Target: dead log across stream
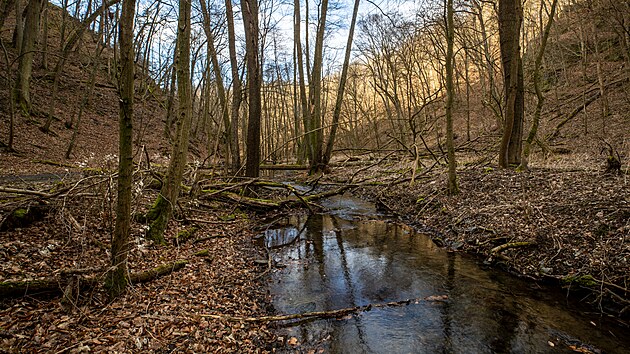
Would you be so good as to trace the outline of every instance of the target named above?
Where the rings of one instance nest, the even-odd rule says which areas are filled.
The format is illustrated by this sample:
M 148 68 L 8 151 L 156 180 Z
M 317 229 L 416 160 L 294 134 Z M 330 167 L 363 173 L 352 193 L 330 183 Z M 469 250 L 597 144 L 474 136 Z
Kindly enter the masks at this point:
M 208 190 L 204 190 L 199 199 L 216 199 L 229 202 L 234 202 L 244 206 L 256 209 L 277 209 L 285 207 L 292 207 L 305 204 L 308 208 L 310 203 L 336 195 L 341 194 L 350 189 L 361 186 L 358 184 L 348 184 L 336 189 L 317 194 L 304 196 L 299 193 L 292 186 L 279 183 L 269 182 L 256 182 L 256 185 L 270 187 L 284 188 L 290 191 L 297 196 L 297 199 L 285 199 L 278 201 L 266 199 L 260 199 L 243 196 L 236 193 L 227 191 L 228 187 L 220 191 Z
M 60 278 L 50 278 L 16 281 L 8 281 L 0 282 L 0 298 L 17 297 L 24 296 L 28 294 L 44 293 L 49 294 L 62 294 L 65 288 L 71 281 L 72 277 L 62 277 Z M 140 272 L 131 273 L 129 276 L 129 283 L 134 284 L 148 282 L 183 268 L 189 262 L 186 260 L 179 260 L 174 262 L 161 265 L 152 269 Z M 80 278 L 80 287 L 85 290 L 95 287 L 105 279 L 101 276 L 92 276 L 88 277 Z
M 318 311 L 294 314 L 256 317 L 243 317 L 215 314 L 201 314 L 197 316 L 208 318 L 221 319 L 237 322 L 269 322 L 282 321 L 297 320 L 317 318 L 331 318 L 338 317 L 350 314 L 369 311 L 374 308 L 379 308 L 405 306 L 414 303 L 418 303 L 422 301 L 427 302 L 445 302 L 449 299 L 447 295 L 439 295 L 437 296 L 430 296 L 423 298 L 409 299 L 385 303 L 351 307 L 328 311 Z

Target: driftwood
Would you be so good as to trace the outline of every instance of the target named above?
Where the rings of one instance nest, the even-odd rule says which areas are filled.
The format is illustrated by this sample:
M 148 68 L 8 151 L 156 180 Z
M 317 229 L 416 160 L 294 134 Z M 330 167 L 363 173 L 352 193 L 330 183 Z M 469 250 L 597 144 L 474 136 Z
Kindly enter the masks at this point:
M 45 293 L 48 294 L 63 294 L 64 290 L 74 278 L 70 277 L 60 277 L 56 278 L 49 278 L 28 280 L 16 281 L 8 281 L 0 282 L 0 298 L 15 297 Z M 183 268 L 189 262 L 186 260 L 179 260 L 175 262 L 161 265 L 155 268 L 140 272 L 131 273 L 129 276 L 129 283 L 134 284 L 148 282 Z M 89 289 L 94 287 L 102 282 L 102 276 L 91 276 L 89 277 L 80 278 L 79 288 L 83 289 Z M 83 271 L 73 272 L 68 270 L 64 270 L 63 274 L 72 274 L 80 273 Z
M 356 313 L 369 311 L 374 308 L 397 307 L 422 302 L 444 302 L 448 300 L 448 295 L 439 295 L 437 296 L 430 296 L 423 298 L 409 299 L 385 303 L 351 307 L 328 311 L 318 311 L 284 315 L 280 315 L 253 317 L 244 317 L 216 314 L 201 314 L 200 317 L 227 320 L 237 322 L 271 322 L 297 320 L 320 318 L 333 318 Z

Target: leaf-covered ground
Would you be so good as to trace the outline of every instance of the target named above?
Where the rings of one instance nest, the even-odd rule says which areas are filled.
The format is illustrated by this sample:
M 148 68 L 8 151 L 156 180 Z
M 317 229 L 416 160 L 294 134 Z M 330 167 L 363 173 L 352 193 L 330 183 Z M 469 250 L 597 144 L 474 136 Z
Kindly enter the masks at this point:
M 83 290 L 75 297 L 28 295 L 22 298 L 2 300 L 0 304 L 0 352 L 114 352 L 118 353 L 155 352 L 269 352 L 278 343 L 272 331 L 263 324 L 251 325 L 204 318 L 202 314 L 216 314 L 256 316 L 270 313 L 264 266 L 256 265 L 255 259 L 266 258 L 266 253 L 253 243 L 252 222 L 245 214 L 238 213 L 230 206 L 209 208 L 202 206 L 184 204 L 188 218 L 202 219 L 210 223 L 187 224 L 175 221 L 169 225 L 168 246 L 154 246 L 143 239 L 144 225 L 134 221 L 129 264 L 131 271 L 140 271 L 185 258 L 189 263 L 182 269 L 148 283 L 134 285 L 121 297 L 111 303 L 101 288 Z M 109 241 L 112 224 L 112 201 L 100 198 L 73 198 L 52 200 L 48 215 L 28 227 L 0 232 L 0 281 L 60 277 L 69 269 L 83 269 L 86 276 L 103 276 L 109 261 Z M 188 241 L 174 244 L 175 236 L 183 230 L 189 230 L 194 226 L 199 228 Z M 152 200 L 154 193 L 138 198 L 136 206 L 139 211 Z M 100 188 L 105 191 L 111 186 L 105 177 Z

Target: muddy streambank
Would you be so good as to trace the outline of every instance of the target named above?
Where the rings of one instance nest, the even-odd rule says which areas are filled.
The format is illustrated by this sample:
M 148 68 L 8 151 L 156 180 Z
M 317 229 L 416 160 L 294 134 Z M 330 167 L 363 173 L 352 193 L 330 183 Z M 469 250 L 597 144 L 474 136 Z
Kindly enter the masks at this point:
M 626 326 L 629 313 L 630 253 L 630 191 L 628 177 L 624 175 L 612 176 L 593 171 L 537 169 L 521 173 L 485 167 L 459 171 L 460 194 L 451 198 L 446 195 L 446 174 L 430 174 L 422 176 L 411 186 L 409 182 L 401 183 L 374 175 L 368 178 L 379 183 L 353 190 L 354 195 L 373 202 L 384 211 L 396 215 L 406 223 L 430 235 L 436 244 L 450 249 L 479 255 L 487 261 L 508 269 L 518 275 L 561 285 L 569 293 L 579 294 L 582 299 L 592 305 L 595 311 L 613 315 Z

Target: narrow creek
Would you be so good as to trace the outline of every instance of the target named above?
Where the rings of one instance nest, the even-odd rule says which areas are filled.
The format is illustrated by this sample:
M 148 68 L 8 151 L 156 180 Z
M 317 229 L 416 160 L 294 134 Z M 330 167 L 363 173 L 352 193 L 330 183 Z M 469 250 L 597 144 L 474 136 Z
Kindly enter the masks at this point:
M 283 266 L 273 272 L 270 289 L 275 309 L 282 314 L 332 310 L 341 308 L 442 295 L 449 296 L 445 302 L 420 301 L 397 307 L 378 308 L 338 319 L 318 319 L 282 325 L 284 334 L 300 344 L 298 350 L 312 349 L 335 353 L 570 353 L 581 352 L 630 353 L 630 338 L 626 329 L 617 327 L 597 316 L 587 317 L 568 306 L 565 294 L 517 278 L 500 271 L 482 268 L 475 258 L 439 249 L 428 237 L 378 214 L 373 205 L 347 195 L 330 199 L 322 203 L 330 212 L 305 216 L 292 216 L 281 226 L 265 231 L 264 241 L 270 249 L 274 261 Z

